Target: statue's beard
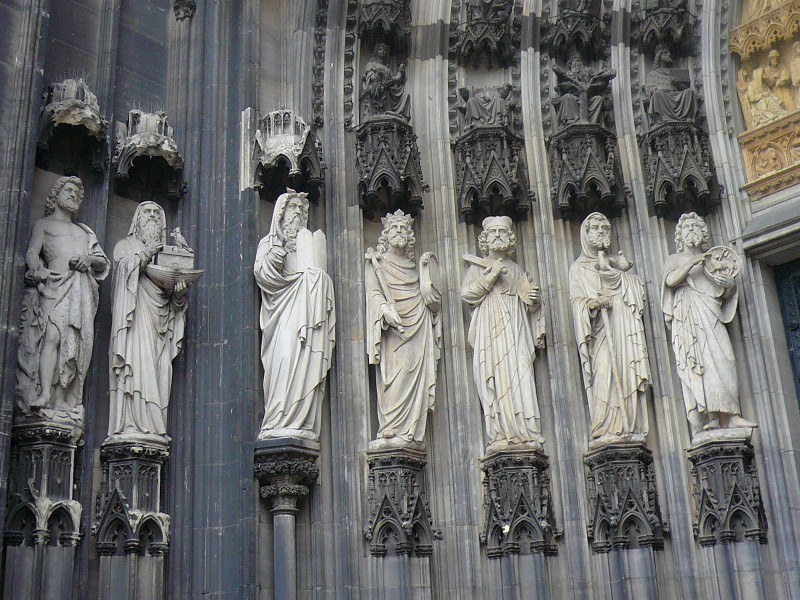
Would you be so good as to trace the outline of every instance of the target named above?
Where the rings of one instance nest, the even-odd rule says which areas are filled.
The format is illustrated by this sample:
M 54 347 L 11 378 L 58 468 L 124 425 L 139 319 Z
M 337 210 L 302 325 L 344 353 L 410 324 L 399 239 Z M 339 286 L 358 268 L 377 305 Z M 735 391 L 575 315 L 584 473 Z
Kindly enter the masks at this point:
M 139 237 L 143 244 L 150 245 L 161 241 L 161 231 L 160 222 L 149 219 L 140 225 L 139 232 Z
M 595 249 L 600 250 L 607 250 L 610 246 L 610 239 L 601 233 L 595 233 L 589 232 L 587 237 L 590 243 Z
M 284 224 L 283 231 L 285 242 L 285 249 L 290 252 L 295 252 L 297 247 L 297 241 L 296 241 L 299 229 L 300 229 L 295 221 Z
M 692 248 L 697 248 L 702 246 L 703 241 L 703 236 L 701 233 L 693 232 L 685 232 L 684 235 L 684 243 L 687 247 Z
M 512 246 L 510 240 L 503 241 L 503 240 L 499 238 L 495 238 L 489 242 L 489 247 L 492 251 L 502 253 L 507 253 L 511 250 Z

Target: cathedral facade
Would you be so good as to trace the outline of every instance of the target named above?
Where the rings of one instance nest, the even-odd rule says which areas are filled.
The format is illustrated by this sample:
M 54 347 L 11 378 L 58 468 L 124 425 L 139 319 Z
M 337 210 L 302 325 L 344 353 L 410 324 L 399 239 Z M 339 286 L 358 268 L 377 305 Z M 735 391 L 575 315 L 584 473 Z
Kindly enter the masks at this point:
M 557 599 L 800 599 L 800 0 L 27 0 L 0 0 L 0 232 L 0 359 L 0 521 L 3 525 L 2 599 L 492 600 Z

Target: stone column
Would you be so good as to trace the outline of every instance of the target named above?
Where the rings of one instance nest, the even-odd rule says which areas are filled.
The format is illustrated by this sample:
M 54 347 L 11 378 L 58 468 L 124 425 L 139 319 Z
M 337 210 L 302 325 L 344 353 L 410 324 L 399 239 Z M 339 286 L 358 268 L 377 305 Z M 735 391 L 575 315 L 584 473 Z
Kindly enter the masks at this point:
M 102 481 L 98 501 L 98 516 L 92 530 L 97 539 L 97 551 L 100 556 L 100 600 L 161 600 L 164 595 L 164 565 L 169 542 L 170 517 L 161 511 L 161 472 L 169 454 L 168 443 L 155 440 L 141 441 L 119 441 L 107 440 L 101 447 Z
M 82 433 L 80 429 L 45 421 L 16 424 L 12 431 L 12 447 L 8 515 L 4 536 L 7 555 L 4 580 L 4 597 L 37 600 L 69 600 L 72 596 L 72 581 L 76 550 L 80 535 L 81 504 L 72 498 L 76 451 Z
M 299 502 L 310 493 L 310 488 L 315 482 L 319 474 L 319 469 L 316 464 L 320 451 L 319 443 L 308 440 L 285 438 L 268 439 L 255 442 L 254 457 L 254 470 L 261 486 L 260 491 L 261 497 L 270 502 L 273 517 L 274 546 L 274 600 L 296 600 L 297 592 L 296 518 Z

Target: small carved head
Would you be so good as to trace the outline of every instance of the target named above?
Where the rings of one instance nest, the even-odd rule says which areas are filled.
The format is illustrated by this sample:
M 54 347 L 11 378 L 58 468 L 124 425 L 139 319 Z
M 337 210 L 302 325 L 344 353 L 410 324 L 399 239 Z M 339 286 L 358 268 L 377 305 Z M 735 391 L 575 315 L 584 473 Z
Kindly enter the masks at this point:
M 46 199 L 45 204 L 45 217 L 53 214 L 57 206 L 73 215 L 77 212 L 81 205 L 84 198 L 84 188 L 80 178 L 72 176 L 66 176 L 57 179 Z
M 692 248 L 700 248 L 701 251 L 707 251 L 709 246 L 710 234 L 706 223 L 696 212 L 689 212 L 681 215 L 676 226 L 675 237 L 676 250 L 680 253 L 688 246 Z
M 139 204 L 135 212 L 129 232 L 129 235 L 133 235 L 145 244 L 149 244 L 150 242 L 159 241 L 163 244 L 166 242 L 166 220 L 163 208 L 155 202 L 149 201 Z
M 593 212 L 584 219 L 581 229 L 581 240 L 584 251 L 588 251 L 607 250 L 611 244 L 611 238 L 610 234 L 611 226 L 607 217 L 601 213 L 597 212 Z
M 396 212 L 387 214 L 382 220 L 383 229 L 377 244 L 377 248 L 380 253 L 386 253 L 390 248 L 404 249 L 406 256 L 411 259 L 414 259 L 415 237 L 413 230 L 413 219 L 410 215 L 406 215 L 400 208 Z
M 654 60 L 654 67 L 659 68 L 668 67 L 672 66 L 673 62 L 672 56 L 670 51 L 664 44 L 659 44 L 656 49 Z
M 506 253 L 508 255 L 513 254 L 516 246 L 516 238 L 513 228 L 513 223 L 510 217 L 504 216 L 491 216 L 484 219 L 482 225 L 483 229 L 479 236 L 478 240 L 479 248 L 484 256 L 488 256 L 490 251 Z
M 768 56 L 769 64 L 772 66 L 776 66 L 780 63 L 781 55 L 779 51 L 774 49 L 769 52 Z

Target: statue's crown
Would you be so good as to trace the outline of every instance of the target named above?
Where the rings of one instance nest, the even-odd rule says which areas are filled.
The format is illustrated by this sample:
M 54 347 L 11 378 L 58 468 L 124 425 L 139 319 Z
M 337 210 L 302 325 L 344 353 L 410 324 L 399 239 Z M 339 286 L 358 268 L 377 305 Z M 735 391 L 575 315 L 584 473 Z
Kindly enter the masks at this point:
M 381 219 L 382 224 L 384 228 L 385 228 L 396 222 L 401 222 L 405 224 L 409 227 L 411 227 L 413 223 L 413 217 L 410 215 L 406 215 L 400 208 L 396 212 L 392 213 L 388 213 L 387 216 Z

